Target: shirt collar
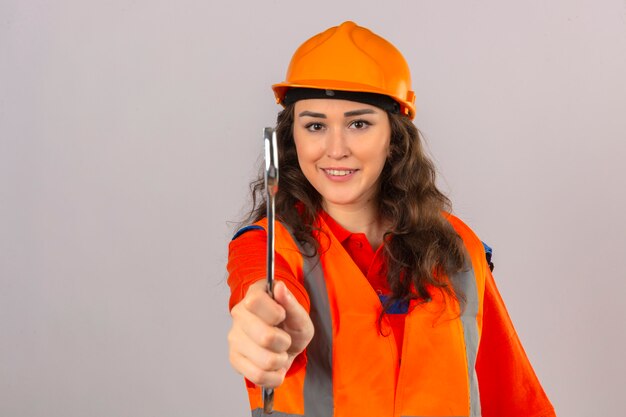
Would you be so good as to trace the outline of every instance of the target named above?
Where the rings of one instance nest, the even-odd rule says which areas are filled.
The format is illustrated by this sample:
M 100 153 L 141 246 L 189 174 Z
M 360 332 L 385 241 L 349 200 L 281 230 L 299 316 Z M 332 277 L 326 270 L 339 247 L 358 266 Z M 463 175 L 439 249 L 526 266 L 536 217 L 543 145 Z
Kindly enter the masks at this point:
M 338 241 L 343 244 L 352 234 L 352 233 L 345 229 L 338 223 L 327 213 L 323 210 L 320 211 L 320 216 L 324 221 Z

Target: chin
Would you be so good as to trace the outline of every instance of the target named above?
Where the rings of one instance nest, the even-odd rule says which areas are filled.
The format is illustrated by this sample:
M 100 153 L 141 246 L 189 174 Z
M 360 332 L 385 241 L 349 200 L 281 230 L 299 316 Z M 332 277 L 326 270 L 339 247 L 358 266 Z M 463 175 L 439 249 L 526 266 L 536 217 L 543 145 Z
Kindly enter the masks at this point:
M 325 202 L 333 205 L 340 206 L 346 206 L 355 204 L 360 203 L 358 202 L 363 200 L 354 196 L 326 196 L 322 195 Z

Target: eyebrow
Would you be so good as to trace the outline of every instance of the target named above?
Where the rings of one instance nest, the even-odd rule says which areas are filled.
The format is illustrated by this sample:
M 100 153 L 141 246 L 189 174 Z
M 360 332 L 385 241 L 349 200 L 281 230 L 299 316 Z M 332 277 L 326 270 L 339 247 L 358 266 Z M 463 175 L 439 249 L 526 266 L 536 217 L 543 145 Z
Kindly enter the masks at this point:
M 344 113 L 344 117 L 349 117 L 362 115 L 367 114 L 375 114 L 375 111 L 372 109 L 361 109 L 357 110 L 349 111 Z M 306 116 L 310 117 L 319 118 L 323 118 L 323 119 L 327 118 L 325 114 L 308 111 L 305 110 L 297 115 L 300 117 Z
M 362 115 L 367 114 L 375 114 L 376 112 L 372 109 L 359 109 L 361 110 L 356 110 L 345 112 L 344 115 L 345 117 L 349 117 Z
M 326 118 L 326 115 L 321 113 L 317 113 L 309 111 L 304 111 L 299 114 L 299 117 L 307 116 L 317 118 Z

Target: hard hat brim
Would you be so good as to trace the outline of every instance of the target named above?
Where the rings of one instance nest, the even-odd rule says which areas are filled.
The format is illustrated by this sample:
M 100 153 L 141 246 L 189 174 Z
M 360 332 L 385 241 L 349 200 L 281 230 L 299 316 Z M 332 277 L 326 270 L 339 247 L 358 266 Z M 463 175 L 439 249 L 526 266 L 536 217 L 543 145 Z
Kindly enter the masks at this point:
M 277 104 L 283 105 L 283 101 L 287 90 L 293 88 L 307 88 L 355 92 L 363 92 L 379 94 L 391 97 L 394 100 L 399 103 L 401 113 L 413 119 L 415 112 L 415 106 L 408 101 L 401 101 L 396 97 L 389 95 L 389 91 L 374 87 L 374 86 L 357 83 L 350 83 L 345 81 L 323 80 L 300 80 L 296 82 L 285 82 L 272 85 Z

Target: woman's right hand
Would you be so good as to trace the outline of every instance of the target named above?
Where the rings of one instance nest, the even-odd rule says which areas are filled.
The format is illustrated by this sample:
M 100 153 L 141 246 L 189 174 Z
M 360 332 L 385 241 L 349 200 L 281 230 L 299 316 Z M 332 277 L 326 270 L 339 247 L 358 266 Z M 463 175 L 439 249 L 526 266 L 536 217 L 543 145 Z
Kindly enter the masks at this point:
M 250 286 L 244 298 L 232 308 L 231 313 L 233 320 L 228 336 L 231 366 L 249 380 L 258 385 L 270 388 L 279 386 L 283 381 L 286 373 L 297 356 L 302 353 L 313 337 L 314 329 L 312 322 L 307 312 L 299 303 L 283 282 L 277 281 L 274 287 L 274 300 L 266 293 L 266 281 L 260 280 Z

